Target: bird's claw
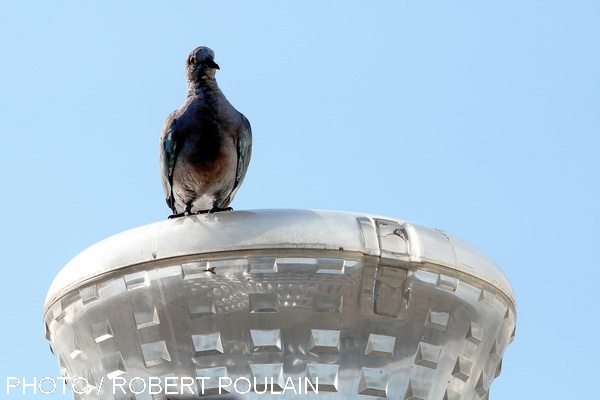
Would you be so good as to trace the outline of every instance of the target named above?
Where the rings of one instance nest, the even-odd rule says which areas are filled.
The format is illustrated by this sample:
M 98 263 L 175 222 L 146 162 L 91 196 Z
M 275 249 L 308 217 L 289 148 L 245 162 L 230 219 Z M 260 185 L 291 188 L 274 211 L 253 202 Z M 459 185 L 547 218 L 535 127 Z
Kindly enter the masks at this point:
M 186 216 L 189 214 L 185 212 L 183 213 L 173 214 L 169 216 L 168 215 L 168 219 L 172 219 L 181 217 Z
M 207 212 L 213 214 L 211 213 L 226 211 L 233 211 L 233 208 L 231 207 L 221 208 L 216 206 Z
M 234 209 L 231 207 L 221 208 L 216 206 L 209 210 L 201 210 L 193 213 L 188 211 L 176 214 L 173 214 L 168 217 L 168 219 L 172 219 L 186 216 L 205 214 L 210 214 L 218 212 L 228 211 L 232 211 Z

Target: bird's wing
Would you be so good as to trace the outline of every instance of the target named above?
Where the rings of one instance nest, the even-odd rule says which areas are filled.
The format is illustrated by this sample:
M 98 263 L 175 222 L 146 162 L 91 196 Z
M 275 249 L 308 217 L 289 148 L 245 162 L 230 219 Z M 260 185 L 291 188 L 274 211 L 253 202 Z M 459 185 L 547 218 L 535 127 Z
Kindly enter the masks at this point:
M 236 140 L 236 147 L 238 156 L 236 174 L 233 188 L 230 194 L 224 203 L 226 206 L 232 201 L 244 178 L 251 158 L 252 140 L 252 134 L 250 122 L 248 120 L 244 115 L 240 113 L 242 121 L 241 127 L 239 130 Z
M 161 179 L 166 198 L 167 205 L 176 213 L 172 188 L 173 173 L 178 149 L 175 132 L 176 120 L 174 111 L 167 118 L 164 124 L 160 142 L 160 157 Z

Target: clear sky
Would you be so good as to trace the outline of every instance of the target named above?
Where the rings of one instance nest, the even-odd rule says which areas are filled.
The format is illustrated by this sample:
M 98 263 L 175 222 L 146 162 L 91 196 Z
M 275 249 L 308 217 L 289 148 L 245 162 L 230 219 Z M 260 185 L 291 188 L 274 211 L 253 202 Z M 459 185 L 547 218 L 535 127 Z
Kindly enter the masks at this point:
M 247 177 L 232 205 L 236 209 L 303 208 L 357 211 L 394 217 L 442 229 L 482 249 L 502 267 L 513 286 L 518 304 L 517 336 L 505 355 L 502 374 L 491 387 L 491 399 L 590 399 L 597 393 L 599 346 L 599 192 L 600 2 L 596 1 L 348 1 L 5 1 L 0 6 L 0 135 L 2 277 L 0 281 L 1 327 L 0 399 L 61 399 L 69 396 L 6 396 L 5 377 L 59 377 L 58 365 L 44 337 L 43 308 L 46 292 L 57 272 L 81 250 L 114 233 L 166 218 L 169 212 L 165 204 L 158 169 L 158 141 L 165 116 L 182 104 L 186 93 L 184 62 L 188 53 L 199 44 L 211 47 L 221 68 L 216 77 L 227 98 L 252 122 L 255 143 Z

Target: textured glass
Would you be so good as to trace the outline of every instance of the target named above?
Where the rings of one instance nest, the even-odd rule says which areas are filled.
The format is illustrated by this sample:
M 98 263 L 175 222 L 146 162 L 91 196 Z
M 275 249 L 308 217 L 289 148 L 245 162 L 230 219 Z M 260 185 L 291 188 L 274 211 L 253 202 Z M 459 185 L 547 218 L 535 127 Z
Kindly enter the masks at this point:
M 348 250 L 329 232 L 330 245 L 315 244 L 314 234 L 302 231 L 328 225 L 326 220 L 314 225 L 287 220 L 284 214 L 275 222 L 282 242 L 250 248 L 251 235 L 270 234 L 240 217 L 239 227 L 229 220 L 226 226 L 202 220 L 188 228 L 219 236 L 219 230 L 236 231 L 241 244 L 195 254 L 178 254 L 177 245 L 191 236 L 187 229 L 172 230 L 169 235 L 180 235 L 180 241 L 169 238 L 173 251 L 162 248 L 164 257 L 124 266 L 100 265 L 67 283 L 53 289 L 46 307 L 45 320 L 47 335 L 64 375 L 83 378 L 97 386 L 90 393 L 76 396 L 83 399 L 193 399 L 202 391 L 215 398 L 251 399 L 271 390 L 279 392 L 295 384 L 299 394 L 289 390 L 276 398 L 319 399 L 446 399 L 477 400 L 488 397 L 491 383 L 501 370 L 502 355 L 514 336 L 516 317 L 514 301 L 507 285 L 497 287 L 488 282 L 497 275 L 459 273 L 449 262 L 436 262 L 435 242 L 439 239 L 441 260 L 447 252 L 448 234 L 428 230 L 421 236 L 413 227 L 399 221 L 347 214 L 355 222 L 344 224 L 347 242 L 360 247 Z M 102 380 L 119 378 L 160 378 L 162 382 L 184 378 L 191 382 L 181 394 L 113 394 Z M 462 257 L 471 258 L 471 267 L 477 270 L 479 256 L 465 256 L 468 247 L 461 247 Z M 220 379 L 238 383 L 219 390 Z M 490 268 L 490 260 L 482 259 L 483 269 Z M 300 246 L 286 246 L 295 237 Z M 319 389 L 317 393 L 303 384 L 307 382 Z M 290 224 L 290 237 L 286 237 L 285 225 Z M 376 242 L 382 247 L 379 253 L 373 249 Z M 134 257 L 125 254 L 119 260 Z

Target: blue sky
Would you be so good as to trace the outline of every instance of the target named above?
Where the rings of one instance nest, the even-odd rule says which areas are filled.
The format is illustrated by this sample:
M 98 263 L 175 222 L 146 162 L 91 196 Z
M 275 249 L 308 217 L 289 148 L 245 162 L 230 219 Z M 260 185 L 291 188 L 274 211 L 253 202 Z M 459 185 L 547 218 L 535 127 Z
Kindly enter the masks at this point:
M 82 249 L 114 233 L 166 218 L 170 210 L 165 206 L 158 170 L 158 141 L 164 118 L 185 101 L 184 61 L 190 50 L 199 45 L 211 46 L 221 67 L 216 76 L 226 96 L 252 123 L 255 143 L 247 177 L 232 206 L 237 209 L 278 208 L 335 209 L 385 215 L 440 228 L 479 247 L 501 266 L 515 289 L 518 305 L 517 337 L 504 357 L 503 372 L 491 388 L 491 399 L 538 399 L 589 398 L 598 374 L 598 287 L 599 162 L 600 3 L 593 1 L 559 1 L 487 2 L 327 1 L 203 1 L 143 2 L 101 1 L 5 2 L 0 6 L 0 167 L 3 191 L 0 201 L 3 217 L 0 226 L 4 278 L 0 281 L 2 360 L 0 367 L 0 398 L 6 397 L 5 378 L 58 376 L 58 366 L 45 341 L 42 317 L 45 294 L 56 273 Z M 14 394 L 10 399 L 33 398 Z

